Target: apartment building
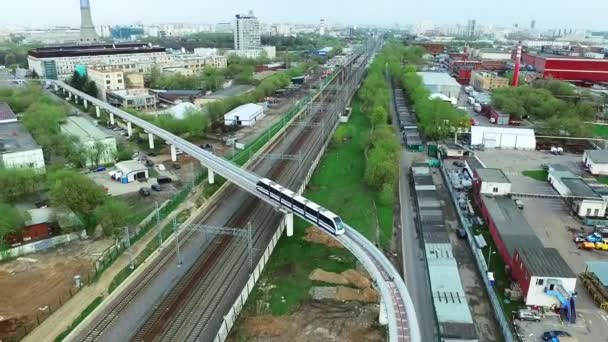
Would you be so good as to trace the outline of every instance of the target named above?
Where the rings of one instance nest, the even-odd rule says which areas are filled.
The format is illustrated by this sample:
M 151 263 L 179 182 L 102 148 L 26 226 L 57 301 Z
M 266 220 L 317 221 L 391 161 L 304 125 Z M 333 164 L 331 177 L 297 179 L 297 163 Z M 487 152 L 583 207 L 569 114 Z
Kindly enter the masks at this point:
M 501 77 L 498 76 L 494 73 L 483 71 L 473 71 L 471 74 L 470 85 L 474 87 L 476 90 L 487 91 L 499 88 L 509 87 L 509 82 L 507 78 Z
M 255 50 L 261 48 L 260 25 L 259 19 L 255 17 L 251 10 L 247 15 L 236 14 L 236 19 L 234 33 L 234 50 Z

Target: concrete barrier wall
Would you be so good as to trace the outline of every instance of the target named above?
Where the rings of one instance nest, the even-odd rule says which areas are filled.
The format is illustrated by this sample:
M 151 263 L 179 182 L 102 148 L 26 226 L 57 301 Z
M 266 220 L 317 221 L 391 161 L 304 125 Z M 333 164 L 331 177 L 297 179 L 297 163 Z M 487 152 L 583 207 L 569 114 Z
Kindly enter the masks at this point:
M 42 251 L 67 243 L 76 240 L 80 239 L 79 233 L 72 233 L 70 234 L 66 234 L 39 241 L 16 247 L 7 250 L 0 253 L 0 261 L 14 258 L 25 255 Z

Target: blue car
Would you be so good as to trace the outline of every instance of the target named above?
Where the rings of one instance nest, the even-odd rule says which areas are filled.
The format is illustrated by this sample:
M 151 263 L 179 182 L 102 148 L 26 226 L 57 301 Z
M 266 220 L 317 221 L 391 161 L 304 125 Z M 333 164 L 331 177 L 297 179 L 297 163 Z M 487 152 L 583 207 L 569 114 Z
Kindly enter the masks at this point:
M 543 341 L 556 341 L 560 340 L 557 338 L 562 337 L 569 337 L 571 336 L 568 332 L 555 330 L 553 331 L 549 331 L 545 332 L 542 336 Z

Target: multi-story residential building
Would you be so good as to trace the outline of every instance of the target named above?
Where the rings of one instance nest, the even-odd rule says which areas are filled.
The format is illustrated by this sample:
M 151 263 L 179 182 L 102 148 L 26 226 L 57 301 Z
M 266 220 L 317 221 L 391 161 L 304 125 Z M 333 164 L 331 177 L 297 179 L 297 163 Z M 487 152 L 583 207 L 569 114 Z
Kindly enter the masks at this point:
M 227 67 L 227 58 L 224 56 L 200 56 L 189 54 L 183 55 L 174 55 L 173 61 L 158 66 L 162 73 L 163 72 L 178 73 L 187 76 L 193 75 L 202 72 L 207 67 L 212 67 L 222 69 Z
M 88 78 L 96 84 L 98 92 L 98 98 L 106 101 L 107 97 L 106 95 L 108 91 L 122 90 L 126 88 L 125 81 L 124 72 L 117 67 L 105 66 L 106 67 L 98 66 L 96 67 L 91 67 L 87 68 L 87 72 Z
M 483 71 L 473 71 L 471 74 L 470 85 L 472 86 L 477 90 L 488 91 L 494 89 L 507 87 L 509 86 L 509 82 L 507 78 L 501 77 L 498 76 L 494 73 Z
M 255 17 L 252 11 L 251 11 L 246 15 L 237 14 L 236 17 L 234 33 L 234 50 L 253 50 L 261 48 L 260 25 L 259 19 Z

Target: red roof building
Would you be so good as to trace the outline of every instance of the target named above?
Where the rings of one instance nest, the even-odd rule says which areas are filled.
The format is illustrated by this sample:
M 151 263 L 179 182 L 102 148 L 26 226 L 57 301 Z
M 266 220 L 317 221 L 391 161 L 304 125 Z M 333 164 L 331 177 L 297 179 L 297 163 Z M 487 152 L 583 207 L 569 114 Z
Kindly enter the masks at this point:
M 533 66 L 537 72 L 541 73 L 544 78 L 552 78 L 567 81 L 592 82 L 597 82 L 608 81 L 608 59 L 595 59 L 580 57 L 576 57 L 546 54 L 541 54 L 537 55 L 524 53 L 522 57 L 522 64 L 528 66 Z

